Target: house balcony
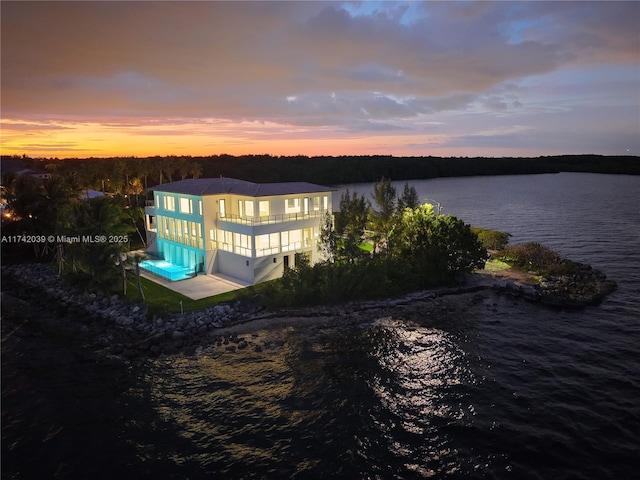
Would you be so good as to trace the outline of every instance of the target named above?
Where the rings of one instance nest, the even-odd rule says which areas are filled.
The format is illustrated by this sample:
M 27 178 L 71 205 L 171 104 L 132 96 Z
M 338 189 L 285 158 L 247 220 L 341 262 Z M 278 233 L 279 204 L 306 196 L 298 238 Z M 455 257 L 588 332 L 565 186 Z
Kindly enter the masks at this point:
M 226 222 L 251 226 L 257 226 L 293 222 L 323 217 L 327 213 L 331 212 L 328 210 L 319 210 L 306 213 L 300 213 L 281 214 L 265 216 L 253 217 L 241 216 L 233 214 L 228 214 L 223 217 L 218 216 L 218 222 Z

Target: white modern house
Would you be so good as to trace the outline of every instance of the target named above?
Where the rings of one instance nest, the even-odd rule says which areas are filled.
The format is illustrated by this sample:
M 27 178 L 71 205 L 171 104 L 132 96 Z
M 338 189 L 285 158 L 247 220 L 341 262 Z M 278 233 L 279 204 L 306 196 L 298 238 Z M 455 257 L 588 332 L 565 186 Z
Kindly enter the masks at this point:
M 332 188 L 305 182 L 271 183 L 261 184 L 230 178 L 203 178 L 182 180 L 152 187 L 154 200 L 145 208 L 145 221 L 147 237 L 147 252 L 154 260 L 143 262 L 140 267 L 171 280 L 180 280 L 200 273 L 225 275 L 253 284 L 280 277 L 286 268 L 295 266 L 295 253 L 307 254 L 312 264 L 320 260 L 317 244 L 321 224 L 326 214 L 332 214 Z

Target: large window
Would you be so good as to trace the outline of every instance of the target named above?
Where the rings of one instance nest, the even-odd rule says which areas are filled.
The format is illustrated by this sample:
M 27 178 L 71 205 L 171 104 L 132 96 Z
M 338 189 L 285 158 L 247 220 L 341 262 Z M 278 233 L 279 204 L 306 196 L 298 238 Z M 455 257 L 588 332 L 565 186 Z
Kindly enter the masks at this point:
M 186 238 L 188 238 L 188 234 L 187 223 L 185 220 L 184 224 L 184 228 L 182 220 L 178 219 L 176 220 L 176 224 L 177 242 L 179 243 L 183 243 L 183 231 Z
M 299 213 L 300 211 L 300 199 L 298 198 L 290 198 L 286 200 L 285 211 L 286 214 Z
M 219 214 L 220 218 L 222 218 L 226 217 L 225 201 L 224 199 L 220 199 L 219 202 Z
M 232 232 L 225 230 L 217 230 L 215 237 L 212 229 L 209 236 L 213 246 L 214 238 L 217 238 L 217 248 L 221 250 L 237 253 L 237 254 L 250 257 L 252 256 L 251 236 Z
M 192 214 L 193 212 L 193 205 L 192 200 L 188 198 L 180 197 L 180 212 L 183 213 Z
M 168 238 L 168 219 L 165 217 L 159 215 L 156 217 L 157 227 L 157 233 L 159 238 Z
M 251 200 L 238 200 L 238 206 L 239 216 L 242 217 L 246 216 L 247 217 L 254 217 L 254 202 Z
M 217 232 L 218 244 L 218 248 L 221 250 L 233 252 L 233 232 L 222 230 L 218 230 Z
M 256 247 L 256 256 L 258 257 L 278 253 L 280 249 L 280 234 L 278 233 L 259 235 L 255 237 Z
M 175 223 L 175 219 L 173 218 L 169 218 L 169 239 L 172 241 L 176 241 Z
M 265 217 L 270 215 L 270 202 L 268 201 L 259 201 L 259 216 L 261 217 Z
M 164 239 L 202 249 L 203 248 L 202 225 L 198 222 L 191 222 L 184 220 L 157 216 L 158 230 L 158 236 Z
M 291 231 L 286 231 L 281 233 L 281 247 L 283 252 L 296 250 L 302 247 L 302 230 L 293 230 Z
M 165 195 L 164 194 L 163 199 L 164 204 L 163 205 L 165 210 L 171 211 L 175 211 L 175 198 L 172 196 Z
M 251 237 L 247 235 L 236 233 L 234 235 L 234 249 L 235 253 L 245 256 L 251 257 Z

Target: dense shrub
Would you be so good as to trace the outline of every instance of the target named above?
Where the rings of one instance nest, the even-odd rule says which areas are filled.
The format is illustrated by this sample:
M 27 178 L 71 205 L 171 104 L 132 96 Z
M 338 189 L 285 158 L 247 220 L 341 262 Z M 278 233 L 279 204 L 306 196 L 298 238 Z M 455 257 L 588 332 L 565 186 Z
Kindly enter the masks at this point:
M 350 261 L 329 261 L 311 266 L 304 257 L 296 256 L 295 268 L 287 270 L 280 280 L 273 282 L 264 296 L 268 308 L 274 308 L 320 304 L 336 304 L 356 299 L 384 298 L 432 286 L 451 283 L 457 274 L 483 267 L 487 257 L 486 251 L 468 225 L 450 215 L 435 215 L 431 206 L 422 206 L 412 210 L 405 210 L 395 232 L 390 237 L 390 248 L 383 254 L 366 254 Z
M 509 233 L 477 227 L 471 227 L 471 231 L 476 234 L 478 238 L 484 247 L 489 250 L 502 250 L 507 246 L 509 239 L 512 235 Z
M 497 258 L 514 266 L 543 274 L 552 272 L 564 268 L 565 264 L 560 255 L 549 248 L 538 243 L 530 242 L 506 247 L 497 254 Z
M 397 261 L 378 256 L 372 256 L 357 263 L 319 263 L 311 267 L 307 262 L 296 260 L 296 267 L 286 271 L 282 278 L 271 283 L 267 290 L 263 290 L 263 298 L 268 308 L 275 308 L 324 304 L 337 304 L 356 299 L 367 299 L 388 297 L 411 289 L 414 284 L 411 275 L 400 275 L 406 269 L 399 265 Z

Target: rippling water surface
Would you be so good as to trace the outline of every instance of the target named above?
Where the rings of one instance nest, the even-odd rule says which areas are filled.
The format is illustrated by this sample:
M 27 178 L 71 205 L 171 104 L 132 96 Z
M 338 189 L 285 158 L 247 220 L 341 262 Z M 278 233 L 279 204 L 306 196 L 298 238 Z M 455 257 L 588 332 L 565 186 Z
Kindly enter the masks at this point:
M 106 478 L 121 470 L 141 478 L 422 478 L 607 479 L 638 478 L 640 463 L 640 177 L 579 174 L 445 179 L 413 182 L 422 197 L 436 199 L 449 212 L 472 224 L 512 232 L 512 242 L 538 241 L 575 260 L 590 263 L 618 282 L 620 288 L 599 307 L 576 312 L 555 310 L 488 293 L 445 300 L 444 315 L 405 318 L 397 311 L 363 326 L 310 331 L 301 327 L 256 332 L 246 338 L 263 349 L 224 353 L 218 348 L 206 349 L 193 356 L 164 357 L 136 366 L 101 366 L 99 362 L 69 363 L 69 369 L 51 370 L 36 361 L 25 374 L 9 352 L 3 352 L 3 374 L 13 387 L 7 392 L 3 377 L 3 424 L 7 416 L 5 402 L 10 401 L 12 429 L 3 428 L 3 457 L 28 459 L 27 450 L 40 453 L 53 478 L 73 478 L 73 474 L 93 472 L 92 478 Z M 39 394 L 39 417 L 28 422 L 24 385 Z M 79 406 L 90 404 L 99 414 L 80 409 L 76 422 L 67 418 L 69 397 Z M 98 399 L 85 384 L 71 381 L 84 370 L 90 380 L 100 380 Z M 94 450 L 120 446 L 114 462 L 98 461 Z M 75 449 L 71 440 L 95 439 L 90 448 Z M 14 460 L 6 478 L 36 478 L 18 476 Z M 53 446 L 35 437 L 50 431 Z M 62 401 L 64 408 L 48 409 L 46 402 Z M 355 185 L 348 188 L 368 193 L 371 185 Z M 84 391 L 89 398 L 74 398 Z M 22 399 L 23 411 L 14 399 Z

